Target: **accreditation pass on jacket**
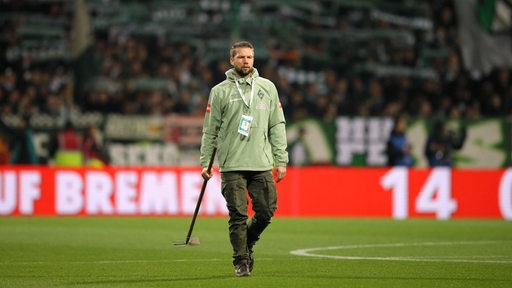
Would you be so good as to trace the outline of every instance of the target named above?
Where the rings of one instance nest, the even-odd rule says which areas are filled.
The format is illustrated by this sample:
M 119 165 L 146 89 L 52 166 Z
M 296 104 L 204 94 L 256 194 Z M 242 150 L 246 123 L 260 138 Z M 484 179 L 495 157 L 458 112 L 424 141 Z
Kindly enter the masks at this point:
M 249 137 L 250 128 L 254 117 L 246 115 L 242 115 L 240 123 L 238 129 L 238 133 L 239 133 L 247 137 L 248 135 Z

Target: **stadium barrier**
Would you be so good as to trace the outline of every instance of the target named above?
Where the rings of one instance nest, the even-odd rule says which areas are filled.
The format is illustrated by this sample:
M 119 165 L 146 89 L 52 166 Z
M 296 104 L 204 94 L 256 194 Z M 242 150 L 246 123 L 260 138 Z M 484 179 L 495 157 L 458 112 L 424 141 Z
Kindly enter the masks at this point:
M 117 166 L 197 166 L 199 147 L 201 142 L 203 117 L 175 115 L 156 116 L 124 115 L 90 113 L 82 115 L 73 120 L 76 127 L 81 131 L 90 125 L 102 128 L 104 148 L 110 157 L 110 164 Z M 381 167 L 387 164 L 386 146 L 393 124 L 393 119 L 378 117 L 337 117 L 329 121 L 310 118 L 287 124 L 287 136 L 290 146 L 299 143 L 305 154 L 305 163 L 312 165 L 334 165 L 344 167 Z M 512 120 L 503 118 L 484 118 L 476 120 L 450 120 L 445 123 L 449 131 L 457 136 L 463 126 L 467 133 L 466 140 L 461 150 L 452 150 L 454 168 L 487 169 L 504 168 L 512 166 Z M 34 141 L 36 153 L 41 164 L 51 164 L 53 160 L 50 149 L 55 133 L 61 129 L 63 124 L 62 119 L 43 114 L 33 116 L 30 121 L 34 129 Z M 409 119 L 406 134 L 411 145 L 411 151 L 415 168 L 426 168 L 428 164 L 424 153 L 426 141 L 432 129 L 433 119 Z M 17 116 L 2 116 L 6 125 L 14 129 L 19 120 Z M 13 136 L 6 137 L 0 128 L 0 137 L 6 141 Z M 291 160 L 296 160 L 293 156 L 290 152 Z
M 286 179 L 278 184 L 279 206 L 276 216 L 307 217 L 376 217 L 400 219 L 415 218 L 435 218 L 440 219 L 463 218 L 485 218 L 512 219 L 512 169 L 462 170 L 445 168 L 425 169 L 389 168 L 349 168 L 326 166 L 318 167 L 289 168 Z M 177 168 L 122 167 L 101 169 L 85 168 L 72 168 L 68 169 L 43 166 L 1 166 L 0 171 L 0 215 L 7 216 L 185 216 L 193 213 L 202 182 L 199 167 Z M 216 174 L 208 184 L 199 214 L 207 216 L 218 216 L 227 215 L 224 200 L 220 193 L 220 177 Z

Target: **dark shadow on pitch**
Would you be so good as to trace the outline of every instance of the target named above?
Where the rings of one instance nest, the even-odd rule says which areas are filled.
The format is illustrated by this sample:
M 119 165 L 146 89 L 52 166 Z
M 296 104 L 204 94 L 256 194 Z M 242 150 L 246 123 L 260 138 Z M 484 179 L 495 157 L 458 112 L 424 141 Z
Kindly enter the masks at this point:
M 147 279 L 136 278 L 130 279 L 121 279 L 117 280 L 113 279 L 98 280 L 86 281 L 79 281 L 67 282 L 66 285 L 87 285 L 110 284 L 136 284 L 164 282 L 189 281 L 199 281 L 203 280 L 205 281 L 217 279 L 222 279 L 235 278 L 231 275 L 219 275 L 217 276 L 193 277 L 185 278 L 181 278 L 163 277 Z

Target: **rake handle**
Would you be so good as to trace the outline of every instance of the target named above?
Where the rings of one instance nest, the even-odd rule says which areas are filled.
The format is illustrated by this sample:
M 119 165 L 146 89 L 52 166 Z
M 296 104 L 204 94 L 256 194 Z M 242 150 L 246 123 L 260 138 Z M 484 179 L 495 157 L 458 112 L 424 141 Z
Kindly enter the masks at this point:
M 186 238 L 185 244 L 188 245 L 190 240 L 191 236 L 195 223 L 200 207 L 205 191 L 207 184 L 207 183 L 209 179 L 204 179 L 202 186 L 197 203 L 195 209 L 191 224 Z M 208 172 L 210 172 L 212 168 L 214 160 L 215 155 L 218 148 L 214 146 L 210 160 L 208 166 Z

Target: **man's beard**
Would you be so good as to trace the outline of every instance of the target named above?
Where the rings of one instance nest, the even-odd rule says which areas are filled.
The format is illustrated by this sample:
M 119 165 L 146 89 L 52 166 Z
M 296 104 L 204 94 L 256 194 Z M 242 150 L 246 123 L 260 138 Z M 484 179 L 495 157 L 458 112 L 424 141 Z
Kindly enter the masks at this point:
M 249 72 L 243 72 L 245 71 L 241 68 L 235 68 L 235 72 L 241 77 L 243 78 L 247 76 L 253 72 L 253 68 L 252 67 L 247 71 Z

